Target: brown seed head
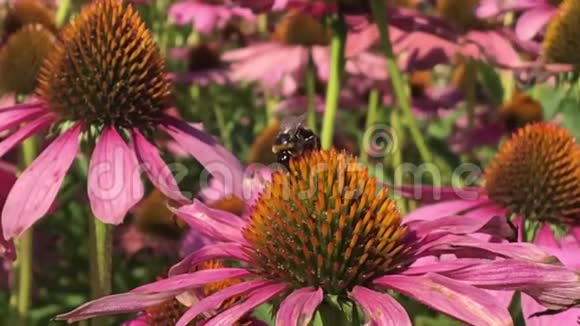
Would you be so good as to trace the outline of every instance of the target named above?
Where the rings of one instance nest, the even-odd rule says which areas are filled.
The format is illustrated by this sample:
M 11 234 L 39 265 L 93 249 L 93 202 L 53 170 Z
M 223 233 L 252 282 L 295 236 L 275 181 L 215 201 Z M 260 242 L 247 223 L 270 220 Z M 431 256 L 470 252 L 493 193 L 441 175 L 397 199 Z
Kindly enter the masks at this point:
M 484 173 L 485 188 L 490 198 L 497 204 L 507 209 L 511 212 L 527 218 L 551 222 L 576 223 L 580 215 L 580 149 L 571 135 L 566 129 L 549 123 L 535 123 L 524 127 L 518 130 L 511 139 L 501 146 L 496 156 Z
M 317 19 L 311 16 L 298 12 L 290 12 L 278 22 L 272 36 L 273 40 L 290 45 L 300 45 L 304 46 L 327 45 L 329 44 L 329 34 L 327 28 Z
M 175 325 L 180 318 L 187 309 L 187 307 L 181 304 L 177 299 L 171 299 L 155 306 L 146 308 L 145 313 L 147 325 L 154 326 L 171 326 Z
M 138 229 L 145 234 L 166 238 L 173 240 L 180 238 L 189 227 L 182 219 L 178 218 L 169 210 L 168 205 L 174 204 L 158 190 L 155 189 L 142 200 L 136 208 L 134 214 L 134 222 Z
M 12 34 L 0 50 L 0 94 L 4 93 L 29 94 L 34 90 L 37 84 L 37 78 L 40 67 L 44 59 L 54 46 L 56 39 L 54 35 L 40 24 L 29 24 Z
M 125 6 L 118 0 L 104 0 L 91 3 L 62 31 L 62 43 L 48 56 L 41 69 L 39 80 L 39 96 L 46 100 L 51 108 L 66 119 L 77 120 L 89 125 L 108 125 L 127 128 L 153 129 L 155 121 L 169 105 L 170 86 L 164 75 L 164 63 L 156 45 L 138 14 L 131 5 Z
M 487 25 L 475 16 L 475 10 L 480 1 L 481 0 L 438 0 L 436 4 L 436 10 L 438 15 L 447 22 L 457 28 L 464 31 L 483 28 Z
M 246 204 L 242 200 L 235 196 L 231 195 L 218 200 L 211 204 L 210 207 L 216 209 L 229 212 L 233 214 L 238 216 L 242 216 L 245 211 Z
M 55 21 L 54 12 L 47 7 L 43 2 L 36 0 L 20 0 L 14 2 L 11 8 L 9 8 L 4 21 L 2 40 L 7 40 L 11 35 L 19 30 L 23 27 L 29 24 L 41 24 L 45 29 L 54 34 L 58 33 Z
M 367 169 L 358 164 L 354 157 L 334 150 L 309 152 L 291 160 L 289 172 L 277 171 L 252 210 L 250 225 L 242 232 L 252 249 L 247 251 L 255 272 L 268 279 L 291 284 L 296 287 L 314 286 L 323 288 L 326 293 L 343 294 L 354 286 L 364 284 L 374 276 L 383 274 L 399 266 L 409 250 L 403 241 L 408 231 L 401 223 L 401 218 L 393 200 L 389 199 L 387 189 L 378 187 L 376 178 L 369 176 Z
M 549 63 L 553 63 L 572 64 L 576 65 L 580 64 L 580 41 L 578 38 L 580 31 L 580 2 L 576 0 L 563 0 L 555 17 L 552 18 L 548 26 L 543 43 L 543 52 L 544 60 Z

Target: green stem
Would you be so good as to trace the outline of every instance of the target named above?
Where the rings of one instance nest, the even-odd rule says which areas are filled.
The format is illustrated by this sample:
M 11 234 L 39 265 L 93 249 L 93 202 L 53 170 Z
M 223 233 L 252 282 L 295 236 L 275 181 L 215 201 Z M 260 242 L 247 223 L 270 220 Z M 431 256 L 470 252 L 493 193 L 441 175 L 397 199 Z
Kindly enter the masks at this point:
M 230 136 L 231 134 L 227 125 L 226 119 L 221 105 L 218 104 L 214 106 L 214 110 L 218 127 L 220 134 L 221 139 L 225 147 L 229 150 L 233 150 L 233 145 L 232 140 Z
M 314 64 L 310 58 L 309 60 L 305 74 L 306 79 L 305 83 L 307 99 L 307 126 L 316 133 L 316 125 L 317 121 L 316 116 L 316 83 L 315 68 Z
M 394 144 L 393 152 L 392 161 L 391 161 L 394 173 L 394 181 L 393 179 L 394 186 L 400 186 L 403 182 L 402 177 L 403 160 L 402 145 L 400 144 Z M 401 120 L 399 115 L 399 111 L 394 108 L 391 108 L 390 124 L 394 132 L 399 132 L 401 129 Z M 406 215 L 407 212 L 406 201 L 401 197 L 397 199 L 399 209 L 402 215 Z M 385 162 L 385 167 L 389 165 L 390 156 L 386 154 L 384 158 Z
M 331 52 L 330 75 L 327 87 L 326 98 L 326 105 L 323 120 L 321 139 L 321 144 L 323 149 L 328 149 L 332 147 L 334 131 L 334 127 L 338 105 L 342 73 L 344 61 L 344 55 L 346 36 L 346 29 L 343 17 L 339 16 L 332 18 L 331 24 L 334 31 L 331 42 Z
M 91 290 L 92 298 L 99 298 L 111 293 L 112 255 L 112 226 L 108 225 L 93 217 L 90 217 L 90 232 L 91 254 L 90 258 L 91 276 Z M 106 319 L 100 318 L 93 320 L 93 325 L 107 325 Z
M 369 131 L 377 121 L 379 101 L 379 93 L 378 89 L 374 88 L 370 91 L 369 98 L 367 115 L 365 132 Z M 363 163 L 367 163 L 369 159 L 369 154 L 365 147 L 369 144 L 364 144 L 361 147 L 362 151 L 361 160 Z M 363 139 L 364 143 L 367 140 Z
M 431 154 L 428 148 L 420 130 L 412 113 L 410 103 L 410 99 L 406 91 L 407 86 L 402 74 L 397 64 L 395 56 L 392 47 L 389 34 L 385 2 L 384 0 L 370 0 L 373 17 L 379 29 L 380 37 L 386 60 L 387 69 L 396 100 L 397 104 L 402 110 L 403 117 L 411 133 L 411 136 L 424 162 L 432 162 Z
M 65 22 L 68 17 L 68 14 L 70 10 L 71 4 L 71 0 L 61 0 L 59 4 L 55 19 L 57 26 L 63 26 Z
M 477 68 L 475 62 L 468 58 L 465 58 L 465 69 L 464 73 L 465 75 L 465 79 L 466 103 L 466 109 L 468 120 L 468 130 L 473 130 L 475 123 L 475 112 L 476 98 L 477 76 Z

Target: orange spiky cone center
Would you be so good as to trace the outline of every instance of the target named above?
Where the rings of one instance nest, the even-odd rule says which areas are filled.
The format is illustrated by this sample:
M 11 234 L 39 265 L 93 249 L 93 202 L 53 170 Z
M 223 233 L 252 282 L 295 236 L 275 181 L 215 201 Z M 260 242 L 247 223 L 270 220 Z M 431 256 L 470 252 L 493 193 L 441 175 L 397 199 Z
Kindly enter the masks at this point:
M 401 217 L 395 206 L 395 202 L 388 198 L 388 190 L 378 186 L 376 178 L 369 176 L 367 170 L 358 164 L 354 157 L 334 150 L 309 152 L 291 161 L 289 172 L 277 172 L 256 203 L 248 226 L 243 232 L 252 249 L 247 252 L 257 273 L 268 279 L 288 283 L 298 288 L 308 286 L 321 287 L 329 294 L 342 294 L 356 285 L 364 284 L 375 276 L 384 274 L 398 266 L 410 250 L 403 242 L 408 230 L 401 224 Z
M 14 2 L 12 6 L 9 9 L 4 20 L 3 27 L 3 34 L 2 38 L 3 42 L 8 39 L 11 35 L 27 25 L 34 24 L 40 24 L 48 31 L 56 35 L 58 29 L 56 25 L 54 12 L 43 3 L 37 0 L 20 0 Z
M 150 34 L 138 14 L 130 5 L 126 6 L 117 0 L 104 0 L 88 4 L 81 12 L 62 32 L 61 37 L 62 41 L 49 55 L 41 68 L 38 94 L 48 103 L 50 108 L 66 119 L 80 121 L 88 125 L 130 128 L 152 129 L 163 110 L 169 107 L 170 85 L 164 77 L 164 63 L 160 53 Z
M 571 135 L 566 129 L 547 123 L 535 123 L 519 129 L 512 138 L 502 145 L 496 156 L 484 174 L 486 191 L 490 198 L 497 204 L 507 209 L 512 213 L 532 219 L 550 222 L 571 223 L 577 223 L 580 216 L 580 149 Z

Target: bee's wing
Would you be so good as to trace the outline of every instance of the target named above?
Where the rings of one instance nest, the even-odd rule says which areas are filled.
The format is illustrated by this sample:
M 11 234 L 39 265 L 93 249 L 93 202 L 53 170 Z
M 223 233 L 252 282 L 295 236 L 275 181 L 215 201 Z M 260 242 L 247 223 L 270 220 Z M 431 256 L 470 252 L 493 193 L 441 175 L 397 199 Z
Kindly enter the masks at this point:
M 284 132 L 294 131 L 295 132 L 301 127 L 305 124 L 306 118 L 306 113 L 305 113 L 301 115 L 288 116 L 283 119 L 281 123 L 281 131 Z

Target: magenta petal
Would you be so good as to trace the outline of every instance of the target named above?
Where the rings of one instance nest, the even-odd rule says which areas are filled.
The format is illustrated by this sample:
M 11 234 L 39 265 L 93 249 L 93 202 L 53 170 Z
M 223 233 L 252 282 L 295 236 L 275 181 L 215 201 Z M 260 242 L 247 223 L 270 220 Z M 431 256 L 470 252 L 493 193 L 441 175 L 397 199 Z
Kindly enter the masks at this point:
M 395 299 L 388 294 L 377 292 L 361 286 L 355 286 L 353 290 L 349 293 L 349 297 L 351 298 L 359 304 L 365 312 L 367 317 L 370 322 L 370 325 L 399 326 L 412 325 L 412 324 L 406 311 Z
M 233 259 L 247 262 L 248 258 L 240 244 L 232 243 L 218 243 L 214 244 L 208 245 L 192 253 L 176 264 L 169 270 L 169 276 L 190 272 L 191 268 L 205 261 L 217 259 Z
M 16 181 L 16 169 L 8 164 L 4 164 L 0 163 L 0 212 L 2 209 L 5 201 L 12 187 Z M 13 241 L 9 241 L 5 240 L 3 234 L 2 230 L 2 226 L 0 223 L 0 258 L 5 258 L 13 261 L 16 257 L 16 253 Z
M 176 209 L 171 210 L 193 228 L 202 234 L 217 241 L 245 243 L 245 240 L 242 234 L 242 229 L 248 224 L 234 214 L 221 210 L 209 208 L 198 200 L 194 200 L 193 204 L 181 207 Z
M 534 243 L 540 246 L 554 248 L 559 248 L 560 246 L 553 233 L 549 224 L 545 223 L 543 223 L 540 227 L 540 228 L 534 240 Z
M 470 200 L 475 200 L 481 198 L 482 194 L 482 189 L 478 187 L 467 187 L 463 188 L 457 187 L 436 187 L 428 185 L 401 185 L 403 186 L 393 187 L 394 192 L 404 197 L 419 201 L 423 203 L 429 203 L 443 201 L 459 200 L 459 199 L 467 201 Z
M 572 308 L 562 312 L 553 315 L 533 316 L 534 314 L 546 311 L 545 307 L 539 304 L 532 298 L 526 294 L 522 294 L 521 302 L 522 304 L 522 311 L 523 315 L 526 320 L 526 326 L 545 326 L 558 325 L 562 326 L 567 325 L 577 325 L 580 317 L 580 308 Z
M 220 178 L 223 183 L 231 193 L 243 199 L 243 191 L 242 187 L 244 170 L 241 164 L 234 155 L 217 142 L 214 138 L 193 126 L 179 120 L 167 116 L 167 124 L 163 127 L 169 135 L 174 139 L 196 159 L 203 165 L 205 169 L 215 177 Z
M 207 322 L 204 326 L 211 326 L 234 325 L 236 321 L 237 321 L 255 308 L 277 295 L 286 289 L 286 285 L 282 284 L 274 284 L 256 289 L 249 294 L 246 300 L 222 312 Z
M 440 202 L 440 203 L 426 205 L 417 209 L 405 216 L 405 221 L 420 220 L 433 220 L 441 217 L 452 216 L 464 211 L 478 207 L 483 205 L 490 204 L 489 199 L 485 198 L 478 200 L 456 200 Z
M 491 326 L 492 325 L 504 326 L 513 324 L 509 313 L 507 309 L 500 306 L 492 296 L 483 290 L 474 287 L 437 274 L 428 274 L 421 276 L 413 276 L 393 275 L 383 276 L 373 282 L 377 285 L 395 290 L 420 302 L 435 309 L 467 323 L 471 325 Z
M 27 105 L 29 106 L 18 105 L 14 107 L 4 109 L 0 109 L 0 131 L 6 130 L 16 126 L 23 122 L 31 120 L 43 115 L 46 114 L 47 110 L 42 104 L 37 104 L 33 106 Z
M 90 161 L 88 179 L 88 194 L 92 210 L 96 217 L 105 223 L 117 225 L 121 223 L 128 212 L 135 204 L 141 200 L 144 194 L 144 187 L 140 177 L 140 172 L 137 159 L 133 151 L 113 127 L 108 127 L 103 132 L 95 147 Z
M 241 268 L 217 268 L 215 269 L 210 269 L 202 270 L 192 273 L 175 275 L 168 278 L 144 285 L 131 290 L 132 293 L 149 293 L 182 291 L 202 286 L 210 283 L 217 282 L 232 278 L 244 277 L 252 274 L 248 270 Z
M 156 305 L 161 303 L 178 294 L 174 292 L 168 292 L 148 294 L 130 293 L 117 294 L 104 297 L 91 301 L 67 313 L 59 315 L 54 319 L 59 320 L 66 320 L 70 323 L 82 320 L 101 316 L 134 312 L 142 310 L 148 307 Z
M 323 300 L 323 290 L 320 288 L 317 289 L 310 287 L 296 290 L 286 297 L 279 307 L 276 317 L 275 325 L 282 326 L 309 325 L 316 310 Z
M 79 144 L 78 140 L 81 129 L 80 125 L 76 125 L 54 140 L 34 161 L 23 173 L 18 179 L 9 194 L 2 212 L 2 222 L 4 237 L 8 239 L 20 235 L 33 224 L 47 213 L 54 201 L 68 171 L 78 151 Z
M 223 304 L 223 302 L 233 297 L 246 293 L 246 292 L 255 290 L 269 284 L 269 281 L 256 280 L 237 284 L 226 288 L 207 297 L 192 305 L 181 317 L 176 324 L 176 326 L 186 326 L 201 313 L 217 309 Z
M 132 134 L 134 143 L 134 147 L 137 157 L 149 179 L 157 189 L 158 189 L 167 197 L 179 202 L 188 202 L 188 199 L 184 197 L 179 188 L 177 182 L 173 176 L 172 172 L 162 159 L 155 146 L 148 142 L 146 138 L 136 129 L 132 129 Z
M 484 233 L 493 235 L 504 238 L 516 238 L 516 230 L 510 226 L 506 217 L 490 215 L 473 216 L 457 216 L 443 217 L 435 220 L 425 221 L 412 221 L 406 224 L 410 231 L 414 231 L 419 237 L 428 235 L 435 232 L 444 232 L 452 234 L 461 234 Z
M 55 119 L 51 116 L 45 116 L 35 120 L 20 128 L 15 132 L 0 142 L 0 157 L 4 156 L 10 150 L 27 138 L 50 125 Z
M 519 39 L 523 40 L 530 40 L 542 30 L 549 22 L 552 17 L 557 13 L 557 7 L 540 6 L 540 7 L 528 10 L 521 15 L 518 19 L 515 29 L 516 34 Z

